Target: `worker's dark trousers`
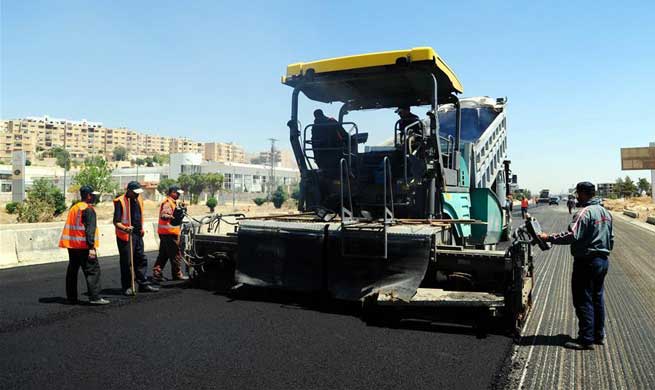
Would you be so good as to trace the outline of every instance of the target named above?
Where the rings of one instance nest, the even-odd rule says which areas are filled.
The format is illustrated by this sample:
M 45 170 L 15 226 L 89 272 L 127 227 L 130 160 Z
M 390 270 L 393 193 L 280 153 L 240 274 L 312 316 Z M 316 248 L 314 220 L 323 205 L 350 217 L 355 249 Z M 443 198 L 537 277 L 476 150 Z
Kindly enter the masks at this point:
M 528 211 L 528 208 L 523 208 L 522 206 L 521 211 L 523 220 L 524 219 L 526 218 L 526 215 Z
M 89 249 L 68 249 L 69 259 L 66 276 L 66 292 L 68 300 L 74 301 L 78 299 L 77 278 L 81 267 L 86 280 L 88 294 L 90 300 L 95 300 L 99 298 L 101 286 L 100 285 L 101 270 L 97 259 L 93 260 L 88 259 Z
M 580 340 L 585 343 L 591 343 L 595 340 L 601 340 L 605 337 L 604 324 L 605 317 L 604 294 L 604 280 L 608 271 L 609 261 L 607 257 L 593 257 L 591 258 L 575 258 L 573 267 L 572 282 L 572 288 L 573 302 L 578 319 L 579 325 L 579 331 L 578 336 Z
M 171 265 L 172 278 L 179 276 L 181 272 L 181 266 L 182 260 L 179 249 L 178 236 L 166 234 L 167 235 L 159 234 L 160 242 L 159 253 L 153 269 L 159 270 L 161 273 L 167 263 L 170 259 Z
M 135 277 L 135 282 L 139 285 L 145 285 L 149 283 L 146 276 L 147 268 L 147 259 L 144 252 L 144 246 L 143 239 L 139 233 L 135 231 L 132 233 L 133 253 L 133 257 Z M 117 242 L 120 258 L 121 284 L 123 291 L 131 287 L 130 255 L 129 248 L 129 241 L 124 241 L 117 238 Z

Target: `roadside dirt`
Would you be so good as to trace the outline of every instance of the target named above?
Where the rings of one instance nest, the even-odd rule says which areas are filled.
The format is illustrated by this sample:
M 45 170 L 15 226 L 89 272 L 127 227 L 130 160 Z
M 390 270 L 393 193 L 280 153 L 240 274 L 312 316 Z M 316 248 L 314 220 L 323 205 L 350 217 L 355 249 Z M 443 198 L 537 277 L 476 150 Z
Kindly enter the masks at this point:
M 621 211 L 626 208 L 630 210 L 637 211 L 639 214 L 639 219 L 645 222 L 648 216 L 655 216 L 655 204 L 650 197 L 636 197 L 638 198 L 614 199 L 605 199 L 603 202 L 606 208 L 613 211 Z
M 269 201 L 262 206 L 258 206 L 252 202 L 246 203 L 236 203 L 234 209 L 231 204 L 216 207 L 215 213 L 227 213 L 240 212 L 250 216 L 255 216 L 269 214 L 277 214 L 296 211 L 294 201 L 290 201 L 284 204 L 282 208 L 276 209 Z M 98 223 L 111 223 L 113 216 L 113 202 L 104 202 L 95 206 L 98 218 Z M 144 203 L 144 213 L 147 218 L 156 218 L 158 214 L 159 203 L 147 199 Z M 5 207 L 5 203 L 0 203 L 0 224 L 11 224 L 16 223 L 16 214 L 7 214 Z M 208 207 L 204 205 L 199 204 L 188 206 L 188 211 L 191 216 L 201 216 L 209 213 Z M 66 212 L 52 220 L 55 221 L 64 221 L 66 217 Z

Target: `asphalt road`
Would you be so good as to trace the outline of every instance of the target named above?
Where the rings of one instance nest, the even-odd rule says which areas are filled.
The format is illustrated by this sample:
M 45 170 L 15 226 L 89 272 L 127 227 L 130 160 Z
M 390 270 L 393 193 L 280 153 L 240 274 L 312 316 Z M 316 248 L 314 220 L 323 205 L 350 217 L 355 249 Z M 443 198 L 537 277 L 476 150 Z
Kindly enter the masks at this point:
M 572 259 L 567 246 L 557 246 L 547 252 L 536 252 L 536 284 L 533 310 L 522 332 L 523 336 L 513 354 L 513 371 L 508 382 L 508 388 L 541 389 L 654 389 L 655 383 L 655 233 L 626 222 L 620 215 L 614 215 L 615 248 L 610 257 L 610 268 L 605 282 L 606 318 L 606 345 L 598 347 L 593 351 L 572 351 L 561 346 L 570 336 L 577 336 L 577 320 L 573 309 L 570 291 L 570 280 L 572 269 Z M 570 218 L 565 207 L 543 206 L 531 211 L 539 219 L 544 230 L 550 232 L 564 230 Z
M 263 388 L 288 389 L 323 389 L 485 388 L 495 381 L 512 349 L 512 339 L 501 335 L 491 335 L 480 340 L 469 329 L 432 326 L 427 324 L 404 324 L 398 329 L 368 326 L 358 318 L 358 307 L 338 306 L 325 310 L 293 296 L 267 295 L 237 299 L 206 291 L 171 286 L 155 294 L 141 294 L 135 298 L 120 297 L 118 289 L 117 259 L 101 259 L 106 295 L 114 303 L 104 307 L 63 305 L 65 263 L 0 270 L 0 389 L 123 388 L 142 389 L 209 388 L 238 389 Z
M 564 334 L 574 334 L 576 323 L 569 297 L 570 259 L 566 246 L 536 254 L 536 303 L 517 346 L 509 337 L 492 334 L 482 339 L 466 328 L 403 321 L 398 328 L 372 327 L 360 321 L 358 307 L 338 305 L 326 308 L 303 297 L 270 293 L 232 296 L 170 284 L 159 293 L 128 298 L 120 296 L 117 258 L 101 258 L 104 292 L 113 304 L 103 307 L 63 305 L 65 263 L 0 270 L 0 389 L 113 388 L 153 389 L 198 388 L 371 389 L 424 388 L 473 389 L 506 386 L 510 388 L 654 388 L 655 268 L 651 255 L 655 252 L 655 234 L 616 220 L 617 242 L 607 282 L 608 326 L 607 345 L 595 351 L 576 352 L 563 349 Z M 570 218 L 564 208 L 542 206 L 533 211 L 547 231 L 562 230 Z M 80 276 L 80 292 L 86 291 Z

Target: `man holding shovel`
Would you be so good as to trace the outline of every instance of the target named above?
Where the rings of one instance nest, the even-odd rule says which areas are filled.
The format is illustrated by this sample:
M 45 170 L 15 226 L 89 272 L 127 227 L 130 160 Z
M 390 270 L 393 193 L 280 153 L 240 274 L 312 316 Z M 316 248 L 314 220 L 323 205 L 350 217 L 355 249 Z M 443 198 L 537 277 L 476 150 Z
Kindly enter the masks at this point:
M 114 199 L 114 216 L 113 220 L 116 230 L 117 243 L 120 256 L 121 284 L 124 295 L 135 295 L 137 290 L 141 292 L 155 292 L 159 289 L 150 284 L 146 277 L 147 261 L 144 251 L 143 234 L 143 201 L 140 195 L 143 190 L 138 182 L 134 181 L 127 184 L 126 193 Z

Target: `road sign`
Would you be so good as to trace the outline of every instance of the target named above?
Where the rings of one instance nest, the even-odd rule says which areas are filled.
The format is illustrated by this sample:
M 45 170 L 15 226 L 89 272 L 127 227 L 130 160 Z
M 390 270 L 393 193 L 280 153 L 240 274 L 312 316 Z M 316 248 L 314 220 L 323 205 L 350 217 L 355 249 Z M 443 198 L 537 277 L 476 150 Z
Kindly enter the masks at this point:
M 649 147 L 621 148 L 621 162 L 622 170 L 655 170 L 655 146 Z

